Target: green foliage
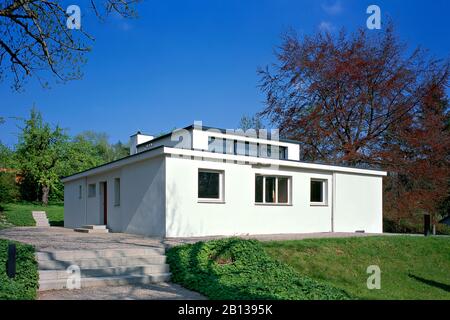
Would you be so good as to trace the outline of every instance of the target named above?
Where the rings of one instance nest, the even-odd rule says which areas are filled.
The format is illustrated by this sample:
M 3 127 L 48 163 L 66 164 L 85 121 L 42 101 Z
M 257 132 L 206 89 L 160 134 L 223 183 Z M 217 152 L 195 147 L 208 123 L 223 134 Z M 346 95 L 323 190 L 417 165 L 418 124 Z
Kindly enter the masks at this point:
M 217 240 L 174 247 L 167 252 L 167 258 L 170 265 L 173 281 L 182 285 L 187 288 L 197 291 L 212 299 L 348 299 L 347 294 L 343 291 L 301 275 L 297 273 L 289 266 L 270 257 L 259 242 L 254 240 L 232 239 Z
M 342 289 L 354 297 L 362 299 L 450 299 L 450 237 L 391 236 L 369 237 L 360 237 L 328 239 L 315 239 L 292 241 L 278 241 L 268 242 L 263 244 L 266 250 L 273 258 L 288 264 L 300 273 Z M 378 265 L 381 270 L 381 290 L 369 290 L 366 285 L 368 276 L 366 268 L 371 265 Z
M 15 180 L 15 173 L 7 172 L 0 172 L 0 203 L 5 203 L 14 201 L 18 199 L 19 195 L 19 190 Z
M 25 120 L 25 125 L 19 137 L 19 143 L 17 147 L 17 154 L 21 171 L 34 182 L 42 189 L 42 201 L 46 204 L 48 200 L 48 192 L 55 189 L 59 180 L 58 169 L 59 163 L 66 160 L 67 156 L 64 152 L 64 146 L 67 141 L 68 137 L 57 125 L 53 130 L 48 123 L 44 123 L 41 113 L 34 108 L 32 108 L 29 120 Z
M 5 267 L 7 262 L 7 250 L 9 241 L 0 239 L 0 300 L 31 300 L 35 299 L 38 286 L 38 277 L 37 264 L 35 260 L 33 247 L 25 244 L 17 243 L 16 252 L 17 256 L 16 275 L 12 280 L 7 276 Z
M 16 153 L 0 144 L 0 165 L 3 161 L 6 167 L 11 167 L 17 163 L 1 159 L 17 159 L 18 167 L 22 176 L 20 187 L 21 199 L 27 201 L 35 201 L 41 198 L 44 203 L 48 201 L 59 201 L 63 199 L 63 186 L 60 177 L 69 175 L 127 156 L 129 151 L 128 146 L 120 142 L 113 144 L 109 143 L 107 134 L 88 131 L 71 138 L 59 127 L 52 128 L 49 124 L 45 123 L 40 112 L 33 108 L 29 119 L 25 120 L 25 125 L 20 134 Z
M 14 154 L 13 150 L 12 150 L 5 145 L 0 142 L 0 168 L 6 168 L 11 169 L 16 168 L 15 154 Z

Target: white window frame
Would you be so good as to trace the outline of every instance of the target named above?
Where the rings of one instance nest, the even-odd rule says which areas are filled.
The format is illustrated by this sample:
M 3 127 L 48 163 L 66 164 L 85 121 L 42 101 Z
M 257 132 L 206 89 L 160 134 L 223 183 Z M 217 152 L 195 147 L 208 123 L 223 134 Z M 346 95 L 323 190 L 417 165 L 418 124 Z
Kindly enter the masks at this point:
M 259 205 L 280 206 L 291 206 L 292 204 L 292 176 L 279 175 L 261 174 L 255 174 L 255 182 L 257 176 L 262 176 L 263 178 L 263 202 L 257 202 L 255 201 L 256 195 L 256 187 L 254 184 L 254 201 L 255 205 Z M 288 200 L 286 203 L 279 203 L 278 200 L 278 182 L 279 178 L 287 178 L 288 182 L 288 188 L 287 192 Z M 273 202 L 266 202 L 266 178 L 269 178 L 275 178 L 275 201 Z
M 201 203 L 225 203 L 224 188 L 224 170 L 220 170 L 208 169 L 199 168 L 198 170 L 197 177 L 197 190 L 196 190 L 198 202 Z M 198 189 L 199 185 L 198 176 L 200 172 L 215 173 L 219 174 L 219 198 L 202 198 L 198 197 L 198 193 L 199 191 Z
M 309 193 L 309 197 L 310 205 L 313 206 L 328 206 L 328 179 L 318 178 L 311 178 L 310 180 Z M 315 202 L 311 201 L 311 184 L 313 181 L 320 182 L 322 183 L 322 187 L 323 201 L 321 202 Z

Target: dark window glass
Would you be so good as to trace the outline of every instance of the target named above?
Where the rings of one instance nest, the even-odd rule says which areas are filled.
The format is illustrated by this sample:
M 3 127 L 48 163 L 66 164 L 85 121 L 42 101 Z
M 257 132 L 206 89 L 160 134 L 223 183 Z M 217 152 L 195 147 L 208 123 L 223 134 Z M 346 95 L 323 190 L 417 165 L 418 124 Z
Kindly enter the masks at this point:
M 264 180 L 263 176 L 256 176 L 255 181 L 255 202 L 260 203 L 264 202 L 263 201 L 263 180 Z
M 280 146 L 279 149 L 279 159 L 283 160 L 287 159 L 287 148 L 285 147 Z
M 283 177 L 279 177 L 281 178 L 278 178 L 278 202 L 281 203 L 288 203 L 288 178 Z
M 265 193 L 265 199 L 266 203 L 274 203 L 275 201 L 275 184 L 276 178 L 274 177 L 267 177 L 265 178 L 266 182 L 265 187 L 266 188 Z
M 250 155 L 250 144 L 249 142 L 245 142 L 245 155 L 248 156 Z
M 311 184 L 310 201 L 313 202 L 319 202 L 319 203 L 323 202 L 323 186 L 324 182 L 322 181 L 313 180 L 312 179 Z
M 219 184 L 220 182 L 219 172 L 211 172 L 199 171 L 198 176 L 198 198 L 216 199 L 220 199 L 219 191 L 220 193 L 220 188 Z

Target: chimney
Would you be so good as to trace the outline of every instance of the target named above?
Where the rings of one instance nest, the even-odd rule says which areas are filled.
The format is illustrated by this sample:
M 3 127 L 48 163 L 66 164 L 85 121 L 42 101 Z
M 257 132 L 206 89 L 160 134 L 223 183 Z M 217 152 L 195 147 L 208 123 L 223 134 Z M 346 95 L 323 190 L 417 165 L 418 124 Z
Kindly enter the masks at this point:
M 137 133 L 131 136 L 130 137 L 130 155 L 134 155 L 134 154 L 138 153 L 137 148 L 138 145 L 152 140 L 154 137 L 155 136 L 146 135 L 142 134 L 139 130 Z

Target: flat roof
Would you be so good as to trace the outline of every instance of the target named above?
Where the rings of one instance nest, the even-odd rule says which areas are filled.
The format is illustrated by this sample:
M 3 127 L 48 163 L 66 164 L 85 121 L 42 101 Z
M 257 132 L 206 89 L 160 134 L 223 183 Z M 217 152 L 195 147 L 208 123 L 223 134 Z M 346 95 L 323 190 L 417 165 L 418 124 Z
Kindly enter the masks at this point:
M 93 175 L 116 169 L 123 166 L 159 156 L 172 154 L 190 156 L 211 159 L 219 159 L 231 161 L 237 161 L 252 164 L 257 164 L 276 165 L 286 167 L 292 167 L 313 170 L 350 173 L 378 176 L 386 176 L 388 172 L 375 169 L 359 168 L 337 165 L 333 165 L 314 163 L 292 160 L 283 160 L 260 157 L 229 154 L 223 153 L 219 153 L 189 149 L 183 149 L 168 147 L 162 145 L 157 147 L 107 163 L 95 167 L 61 178 L 62 183 L 67 182 Z

